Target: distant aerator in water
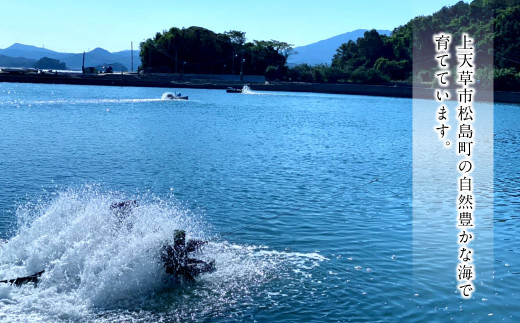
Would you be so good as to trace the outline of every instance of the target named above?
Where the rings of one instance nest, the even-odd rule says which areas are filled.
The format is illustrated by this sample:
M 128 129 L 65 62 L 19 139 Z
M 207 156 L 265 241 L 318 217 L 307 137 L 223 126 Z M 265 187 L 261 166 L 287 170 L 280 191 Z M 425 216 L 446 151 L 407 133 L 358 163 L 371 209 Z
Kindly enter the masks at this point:
M 162 99 L 179 100 L 188 100 L 188 96 L 182 96 L 182 94 L 180 93 L 175 92 L 175 94 L 170 92 L 167 92 L 163 94 Z

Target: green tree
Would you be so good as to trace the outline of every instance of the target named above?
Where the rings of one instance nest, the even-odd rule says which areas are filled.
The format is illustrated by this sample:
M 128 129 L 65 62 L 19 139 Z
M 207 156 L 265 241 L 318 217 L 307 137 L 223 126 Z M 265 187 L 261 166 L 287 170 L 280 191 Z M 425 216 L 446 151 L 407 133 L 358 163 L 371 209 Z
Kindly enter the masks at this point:
M 509 7 L 499 11 L 494 21 L 495 41 L 494 45 L 495 53 L 495 65 L 501 68 L 515 68 L 516 70 L 520 70 L 520 43 L 518 40 L 520 33 L 520 6 L 513 7 Z
M 279 74 L 284 74 L 286 61 L 292 49 L 290 44 L 273 40 L 267 41 L 255 41 L 246 43 L 245 33 L 234 30 L 223 33 L 216 33 L 205 28 L 192 26 L 192 27 L 179 29 L 175 27 L 161 33 L 156 33 L 155 37 L 146 40 L 140 44 L 141 70 L 152 72 L 185 73 L 228 73 L 241 68 L 247 74 L 265 74 L 268 66 L 275 66 Z
M 377 59 L 384 56 L 384 46 L 383 41 L 381 37 L 377 31 L 375 29 L 365 32 L 364 37 L 359 38 L 357 42 L 358 52 L 361 58 L 365 59 L 365 63 L 363 65 L 367 67 L 372 67 Z

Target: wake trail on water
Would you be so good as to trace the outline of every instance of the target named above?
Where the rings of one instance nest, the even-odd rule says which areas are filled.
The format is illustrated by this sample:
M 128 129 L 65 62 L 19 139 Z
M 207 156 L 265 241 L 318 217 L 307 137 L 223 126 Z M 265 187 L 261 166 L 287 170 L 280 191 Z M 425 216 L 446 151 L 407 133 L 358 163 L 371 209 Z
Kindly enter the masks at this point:
M 7 101 L 0 104 L 5 105 L 17 105 L 15 106 L 24 105 L 56 105 L 65 104 L 69 105 L 84 104 L 94 105 L 117 104 L 139 103 L 160 102 L 192 102 L 197 100 L 173 100 L 166 97 L 169 92 L 165 92 L 161 98 L 140 98 L 112 99 L 108 98 L 102 99 L 79 99 L 75 100 L 69 99 L 41 100 L 34 101 L 22 100 Z
M 242 95 L 267 96 L 289 97 L 326 97 L 326 95 L 314 93 L 300 92 L 278 92 L 278 91 L 260 92 L 251 90 L 248 86 L 244 86 L 242 90 Z
M 224 301 L 233 304 L 240 301 L 241 291 L 266 283 L 288 268 L 301 273 L 301 279 L 305 279 L 308 271 L 327 259 L 317 253 L 294 253 L 271 250 L 265 246 L 240 245 L 225 241 L 210 233 L 210 226 L 204 222 L 201 216 L 189 210 L 173 198 L 161 198 L 147 195 L 129 196 L 119 192 L 106 192 L 94 186 L 85 186 L 80 188 L 62 190 L 36 203 L 20 206 L 17 211 L 18 231 L 9 239 L 0 244 L 0 280 L 27 276 L 45 270 L 37 286 L 31 283 L 19 287 L 9 284 L 0 284 L 0 319 L 19 320 L 31 319 L 54 320 L 72 320 L 99 317 L 99 311 L 135 310 L 141 306 L 162 307 L 175 302 L 175 293 L 187 287 L 167 274 L 160 259 L 160 248 L 167 243 L 173 243 L 173 231 L 179 229 L 186 230 L 187 239 L 198 239 L 210 241 L 196 256 L 202 260 L 215 260 L 217 271 L 200 275 L 189 287 L 197 290 L 196 296 L 209 308 Z M 118 218 L 110 207 L 111 203 L 133 198 L 139 202 L 124 218 Z

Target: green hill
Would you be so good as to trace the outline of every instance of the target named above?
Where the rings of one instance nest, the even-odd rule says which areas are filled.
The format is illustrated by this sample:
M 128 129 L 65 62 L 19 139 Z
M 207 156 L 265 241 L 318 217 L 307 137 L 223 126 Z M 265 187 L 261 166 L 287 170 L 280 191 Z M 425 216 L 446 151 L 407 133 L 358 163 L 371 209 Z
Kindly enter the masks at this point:
M 427 82 L 432 82 L 436 61 L 432 58 L 435 52 L 432 38 L 433 34 L 440 31 L 451 33 L 454 39 L 460 39 L 462 32 L 468 32 L 476 41 L 476 50 L 477 78 L 481 81 L 478 85 L 482 88 L 489 87 L 494 78 L 496 90 L 518 90 L 520 83 L 520 42 L 516 39 L 520 33 L 520 0 L 475 0 L 468 4 L 462 1 L 450 7 L 444 7 L 432 15 L 416 17 L 404 25 L 395 28 L 390 36 L 381 35 L 375 30 L 365 32 L 364 36 L 356 41 L 349 41 L 338 48 L 330 65 L 321 65 L 313 67 L 305 65 L 297 66 L 288 71 L 287 78 L 293 81 L 355 83 L 382 84 L 392 81 L 411 82 L 413 69 L 416 73 L 417 79 Z M 489 61 L 494 61 L 494 74 L 490 65 Z

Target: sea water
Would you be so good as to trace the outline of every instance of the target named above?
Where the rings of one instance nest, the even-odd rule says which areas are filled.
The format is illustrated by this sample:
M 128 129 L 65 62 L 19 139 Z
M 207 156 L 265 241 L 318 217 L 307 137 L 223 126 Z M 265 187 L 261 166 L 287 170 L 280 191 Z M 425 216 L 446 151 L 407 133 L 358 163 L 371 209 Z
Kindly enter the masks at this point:
M 412 100 L 362 96 L 250 91 L 243 94 L 228 94 L 221 90 L 182 89 L 189 101 L 163 100 L 162 95 L 172 89 L 20 84 L 0 83 L 0 280 L 18 277 L 45 270 L 38 285 L 13 286 L 0 283 L 0 320 L 57 321 L 63 320 L 114 321 L 236 320 L 245 321 L 446 321 L 514 321 L 520 319 L 519 295 L 518 193 L 520 164 L 518 160 L 520 105 L 495 104 L 494 219 L 494 279 L 492 288 L 477 290 L 472 300 L 463 300 L 455 293 L 423 296 L 414 289 L 412 210 Z M 217 270 L 188 283 L 174 281 L 164 272 L 159 255 L 161 245 L 172 241 L 174 229 L 185 229 L 188 237 L 210 241 L 196 256 L 206 260 L 215 259 Z M 113 215 L 111 203 L 135 198 L 139 203 L 122 222 Z

